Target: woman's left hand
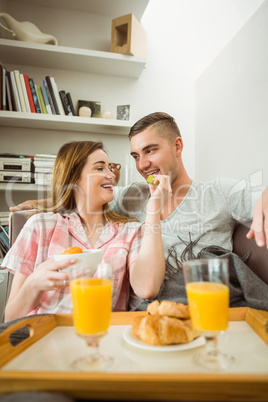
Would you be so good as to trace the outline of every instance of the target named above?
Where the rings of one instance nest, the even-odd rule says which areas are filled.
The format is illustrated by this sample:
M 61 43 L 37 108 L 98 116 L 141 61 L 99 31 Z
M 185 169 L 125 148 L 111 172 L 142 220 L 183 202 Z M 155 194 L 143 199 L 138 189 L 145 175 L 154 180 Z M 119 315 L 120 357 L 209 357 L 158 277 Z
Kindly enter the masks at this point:
M 147 212 L 153 213 L 154 212 L 160 213 L 165 204 L 167 203 L 170 198 L 172 194 L 170 179 L 168 175 L 157 175 L 154 179 L 154 184 L 149 184 L 150 191 L 151 193 L 151 197 L 148 202 L 147 207 Z

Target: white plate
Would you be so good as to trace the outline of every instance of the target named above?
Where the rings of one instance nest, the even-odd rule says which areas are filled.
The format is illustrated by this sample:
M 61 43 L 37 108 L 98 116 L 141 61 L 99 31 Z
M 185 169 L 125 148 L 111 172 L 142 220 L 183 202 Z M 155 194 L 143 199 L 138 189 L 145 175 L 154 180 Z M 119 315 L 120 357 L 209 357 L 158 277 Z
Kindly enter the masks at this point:
M 199 347 L 204 345 L 205 343 L 205 338 L 202 336 L 199 337 L 190 342 L 183 344 L 170 345 L 162 346 L 156 346 L 147 344 L 142 341 L 134 336 L 132 333 L 131 326 L 130 326 L 125 329 L 125 330 L 123 334 L 123 337 L 126 342 L 132 346 L 137 347 L 137 348 L 150 351 L 167 352 L 181 351 L 185 350 Z

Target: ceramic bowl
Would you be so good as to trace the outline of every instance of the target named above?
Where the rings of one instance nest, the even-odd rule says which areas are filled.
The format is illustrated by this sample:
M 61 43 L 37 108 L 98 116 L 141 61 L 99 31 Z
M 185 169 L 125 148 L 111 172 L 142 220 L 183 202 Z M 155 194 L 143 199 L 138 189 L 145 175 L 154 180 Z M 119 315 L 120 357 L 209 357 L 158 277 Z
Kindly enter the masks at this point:
M 62 261 L 68 259 L 74 258 L 77 260 L 75 264 L 73 264 L 70 266 L 63 269 L 62 270 L 62 271 L 71 270 L 76 270 L 85 269 L 83 268 L 89 269 L 91 275 L 93 275 L 96 271 L 98 266 L 101 262 L 103 255 L 103 250 L 97 249 L 92 249 L 90 250 L 85 250 L 81 253 L 71 254 L 60 254 L 54 255 L 54 260 L 57 261 Z

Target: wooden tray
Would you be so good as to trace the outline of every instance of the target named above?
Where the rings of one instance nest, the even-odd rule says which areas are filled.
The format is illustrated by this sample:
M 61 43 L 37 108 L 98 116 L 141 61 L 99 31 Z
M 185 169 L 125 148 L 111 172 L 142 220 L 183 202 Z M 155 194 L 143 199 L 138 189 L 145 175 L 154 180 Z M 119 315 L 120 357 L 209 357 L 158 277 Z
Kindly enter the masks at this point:
M 204 373 L 113 373 L 86 373 L 45 371 L 10 371 L 0 370 L 0 393 L 31 391 L 41 390 L 46 391 L 61 392 L 72 397 L 95 400 L 99 399 L 116 400 L 160 400 L 229 401 L 268 401 L 268 361 L 267 364 L 267 374 Z M 0 368 L 5 365 L 57 326 L 72 326 L 72 315 L 51 315 L 50 316 L 30 317 L 15 324 L 3 332 L 0 336 Z M 268 312 L 261 311 L 248 308 L 231 308 L 230 313 L 230 321 L 246 321 L 259 337 L 268 345 Z M 112 313 L 111 325 L 131 325 L 134 315 L 143 315 L 143 312 Z M 27 339 L 15 347 L 10 344 L 9 338 L 10 334 L 27 325 L 31 334 Z

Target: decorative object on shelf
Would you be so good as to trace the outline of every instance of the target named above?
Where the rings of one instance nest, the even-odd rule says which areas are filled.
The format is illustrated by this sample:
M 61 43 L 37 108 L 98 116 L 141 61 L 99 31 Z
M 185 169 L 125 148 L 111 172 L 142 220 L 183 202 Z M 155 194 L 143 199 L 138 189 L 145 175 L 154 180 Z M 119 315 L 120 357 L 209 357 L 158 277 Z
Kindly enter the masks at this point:
M 129 120 L 130 118 L 130 105 L 119 105 L 121 106 L 117 106 L 117 119 L 120 120 Z
M 111 52 L 130 55 L 140 57 L 146 57 L 146 33 L 140 23 L 137 19 L 133 14 L 129 14 L 114 19 L 112 20 L 111 43 Z
M 91 117 L 101 117 L 101 102 L 97 101 L 90 101 L 82 100 L 78 100 L 78 115 L 80 115 L 80 108 L 82 107 L 86 107 L 90 109 L 91 111 Z
M 22 22 L 18 21 L 8 14 L 6 13 L 0 13 L 0 18 L 4 20 L 7 26 L 6 26 L 0 22 L 0 26 L 10 33 L 15 36 L 17 40 L 29 42 L 40 43 L 45 44 L 58 45 L 57 39 L 53 36 L 42 32 L 32 23 L 28 21 L 24 21 Z
M 101 114 L 101 118 L 110 119 L 114 118 L 113 117 L 112 112 L 110 111 L 102 111 Z
M 79 108 L 79 116 L 84 117 L 91 117 L 92 113 L 91 109 L 90 108 L 86 106 L 83 106 Z
M 109 166 L 110 170 L 114 173 L 116 177 L 115 180 L 114 185 L 117 185 L 119 181 L 120 177 L 120 173 L 121 165 L 120 163 L 110 163 Z

